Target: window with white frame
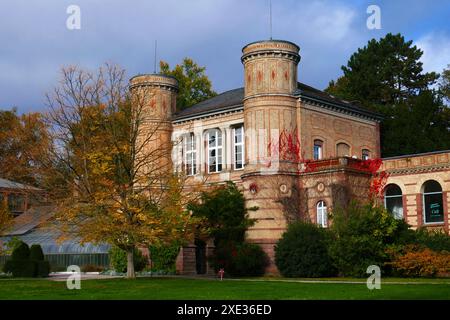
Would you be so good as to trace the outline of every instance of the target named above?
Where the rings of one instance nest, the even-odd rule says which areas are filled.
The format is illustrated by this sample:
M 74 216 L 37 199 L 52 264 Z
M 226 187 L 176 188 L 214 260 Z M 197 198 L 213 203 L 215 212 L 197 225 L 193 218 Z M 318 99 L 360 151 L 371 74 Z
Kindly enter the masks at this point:
M 327 226 L 327 207 L 325 202 L 323 201 L 319 201 L 317 204 L 317 224 L 322 227 L 326 228 Z
M 218 172 L 222 171 L 222 134 L 220 130 L 216 129 L 212 129 L 207 132 L 208 152 L 208 172 L 211 173 Z
M 238 170 L 244 168 L 244 126 L 240 126 L 233 129 L 234 145 L 234 169 Z
M 363 149 L 362 152 L 362 160 L 369 160 L 370 158 L 370 150 L 366 149 Z
M 318 160 L 322 159 L 323 155 L 323 143 L 322 141 L 317 139 L 318 140 L 314 140 L 314 144 L 313 155 L 314 160 Z
M 192 133 L 185 135 L 184 144 L 184 159 L 185 171 L 187 175 L 194 175 L 197 173 L 196 158 L 196 144 L 195 135 Z

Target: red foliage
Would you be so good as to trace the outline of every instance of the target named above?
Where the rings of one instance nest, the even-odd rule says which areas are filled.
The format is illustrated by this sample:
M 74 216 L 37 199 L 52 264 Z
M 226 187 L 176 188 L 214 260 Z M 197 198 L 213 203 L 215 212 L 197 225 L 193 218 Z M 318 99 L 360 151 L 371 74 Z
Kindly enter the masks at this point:
M 285 128 L 279 135 L 278 141 L 270 141 L 268 145 L 268 152 L 269 156 L 274 157 L 278 156 L 279 160 L 289 161 L 298 163 L 301 162 L 301 156 L 300 140 L 294 132 L 297 132 L 297 129 L 294 129 L 293 132 L 288 132 Z
M 305 160 L 304 163 L 304 172 L 309 173 L 307 172 L 312 172 L 316 171 L 319 166 L 316 161 L 310 160 Z
M 373 175 L 375 175 L 378 171 L 382 164 L 382 160 L 379 158 L 375 158 L 377 159 L 371 159 L 360 161 L 356 161 L 351 163 L 351 166 L 357 169 L 362 171 L 369 172 Z
M 251 183 L 249 187 L 249 190 L 253 193 L 257 193 L 258 189 L 257 185 L 255 184 L 257 183 Z
M 371 184 L 369 190 L 369 195 L 372 199 L 376 197 L 380 197 L 385 186 L 388 178 L 388 173 L 385 171 L 379 171 L 382 165 L 382 159 L 377 158 L 375 159 L 371 159 L 360 161 L 353 161 L 350 165 L 354 168 L 358 170 L 370 173 L 372 175 L 372 179 Z
M 369 193 L 372 198 L 377 197 L 382 197 L 382 192 L 384 189 L 385 185 L 386 185 L 389 174 L 385 171 L 381 171 L 373 176 L 371 184 L 369 191 Z
M 301 169 L 305 173 L 317 171 L 319 167 L 335 165 L 331 162 L 323 161 L 306 160 L 302 158 L 301 153 L 300 140 L 297 134 L 297 129 L 295 128 L 291 133 L 285 129 L 281 132 L 277 141 L 270 141 L 268 145 L 268 151 L 269 159 L 267 162 L 267 167 L 272 167 L 272 160 L 278 157 L 278 161 L 289 161 L 300 165 L 299 166 L 299 173 Z M 388 173 L 385 171 L 379 171 L 382 165 L 382 159 L 377 158 L 375 159 L 359 160 L 349 159 L 349 166 L 357 170 L 370 173 L 372 177 L 372 181 L 369 190 L 369 195 L 372 199 L 380 196 L 386 184 L 388 177 Z

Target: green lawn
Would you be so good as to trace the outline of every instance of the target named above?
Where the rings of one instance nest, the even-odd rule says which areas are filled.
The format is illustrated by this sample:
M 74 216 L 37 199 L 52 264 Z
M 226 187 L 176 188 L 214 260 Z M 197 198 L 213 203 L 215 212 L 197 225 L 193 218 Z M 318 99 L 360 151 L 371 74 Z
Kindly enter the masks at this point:
M 81 284 L 81 290 L 67 290 L 65 282 L 57 282 L 46 280 L 28 280 L 0 279 L 0 299 L 140 299 L 218 299 L 222 300 L 233 299 L 450 299 L 450 281 L 434 280 L 428 280 L 439 284 L 428 284 L 418 281 L 413 284 L 382 284 L 381 290 L 368 290 L 365 283 L 358 284 L 340 283 L 310 283 L 288 282 L 268 280 L 249 281 L 241 280 L 223 280 L 225 281 L 203 279 L 165 278 L 140 278 L 136 280 L 116 279 L 94 280 L 84 280 Z

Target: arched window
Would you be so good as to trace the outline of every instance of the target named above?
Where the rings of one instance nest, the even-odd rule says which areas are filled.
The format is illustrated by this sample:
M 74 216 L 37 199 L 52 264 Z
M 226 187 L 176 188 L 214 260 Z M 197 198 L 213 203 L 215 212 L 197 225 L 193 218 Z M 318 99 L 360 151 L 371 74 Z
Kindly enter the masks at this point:
M 437 223 L 444 222 L 443 202 L 443 198 L 442 187 L 438 182 L 433 180 L 429 180 L 424 183 L 422 187 L 423 197 L 423 205 L 424 219 L 424 223 Z
M 384 199 L 385 207 L 396 219 L 403 219 L 403 205 L 402 192 L 399 186 L 395 184 L 389 184 L 385 189 Z
M 350 154 L 350 146 L 348 144 L 344 143 L 338 143 L 336 146 L 336 152 L 338 157 L 349 156 Z
M 323 141 L 316 139 L 315 141 L 314 139 L 313 157 L 314 160 L 318 160 L 322 159 L 323 155 Z
M 369 160 L 370 158 L 370 150 L 366 149 L 363 149 L 362 151 L 362 155 L 361 159 L 364 160 Z
M 325 202 L 323 201 L 319 201 L 317 204 L 317 224 L 322 227 L 326 228 L 328 224 L 327 223 L 327 207 Z
M 214 172 L 218 172 L 222 171 L 222 135 L 220 130 L 216 129 L 212 129 L 207 132 L 208 152 L 208 172 L 212 173 Z

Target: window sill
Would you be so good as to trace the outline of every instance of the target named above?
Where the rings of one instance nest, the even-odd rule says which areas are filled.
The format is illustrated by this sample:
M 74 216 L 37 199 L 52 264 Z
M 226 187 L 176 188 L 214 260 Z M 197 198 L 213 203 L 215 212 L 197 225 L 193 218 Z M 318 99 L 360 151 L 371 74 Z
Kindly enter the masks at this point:
M 424 222 L 423 225 L 428 227 L 439 226 L 445 226 L 445 222 L 432 222 L 428 223 Z

